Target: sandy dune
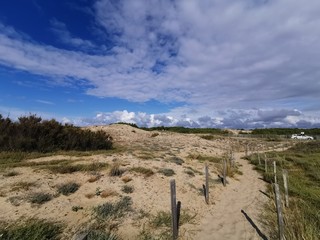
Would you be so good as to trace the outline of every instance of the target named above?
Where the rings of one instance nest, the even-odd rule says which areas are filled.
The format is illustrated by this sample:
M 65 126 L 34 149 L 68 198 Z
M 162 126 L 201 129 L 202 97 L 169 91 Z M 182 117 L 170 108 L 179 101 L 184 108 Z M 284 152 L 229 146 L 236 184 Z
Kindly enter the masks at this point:
M 265 191 L 265 186 L 259 176 L 245 160 L 241 159 L 245 150 L 245 146 L 249 143 L 253 146 L 266 149 L 271 148 L 270 144 L 258 140 L 226 137 L 216 137 L 212 140 L 206 140 L 197 135 L 189 135 L 167 132 L 148 132 L 125 125 L 112 125 L 91 127 L 92 131 L 101 130 L 106 131 L 113 137 L 117 151 L 89 156 L 53 156 L 27 161 L 39 163 L 61 160 L 68 160 L 75 164 L 96 163 L 119 164 L 124 172 L 121 177 L 109 177 L 109 168 L 99 171 L 100 178 L 93 182 L 87 182 L 95 173 L 89 172 L 77 172 L 70 174 L 55 174 L 45 169 L 34 166 L 14 168 L 20 174 L 12 177 L 5 177 L 5 172 L 0 175 L 0 213 L 3 221 L 14 221 L 22 217 L 32 217 L 43 218 L 63 222 L 67 226 L 62 237 L 70 240 L 74 234 L 84 229 L 94 221 L 92 211 L 95 206 L 108 202 L 115 202 L 122 196 L 128 196 L 132 197 L 134 212 L 129 213 L 125 218 L 117 222 L 116 232 L 124 239 L 137 239 L 142 230 L 146 229 L 156 235 L 161 233 L 161 229 L 154 229 L 150 226 L 150 219 L 161 211 L 170 212 L 170 194 L 169 183 L 171 179 L 175 179 L 177 184 L 177 198 L 182 204 L 182 210 L 194 217 L 192 221 L 181 226 L 180 231 L 180 239 L 259 239 L 264 236 L 265 232 L 258 220 L 260 210 L 267 197 L 258 190 Z M 210 179 L 210 204 L 206 205 L 204 197 L 200 191 L 204 182 L 204 162 L 199 160 L 198 156 L 221 158 L 232 148 L 235 153 L 238 170 L 244 174 L 229 178 L 229 184 L 224 188 L 218 176 L 221 172 L 221 162 L 209 162 Z M 25 199 L 28 194 L 39 191 L 48 192 L 55 196 L 52 200 L 40 206 L 34 206 Z M 78 191 L 69 196 L 57 195 L 57 186 L 68 181 L 75 181 L 81 185 Z M 150 169 L 155 173 L 148 177 L 130 170 L 137 167 L 142 167 Z M 20 182 L 31 182 L 35 184 L 27 190 L 14 190 L 14 186 Z M 98 189 L 117 193 L 105 198 L 95 194 Z M 134 192 L 128 194 L 121 191 L 125 184 L 134 187 Z M 172 176 L 165 176 L 159 172 L 164 169 L 171 169 L 176 173 Z M 82 210 L 76 212 L 71 210 L 73 206 L 82 206 Z M 176 158 L 184 161 L 181 165 L 175 163 Z M 132 180 L 127 183 L 123 182 L 124 177 Z M 90 194 L 94 196 L 88 198 Z

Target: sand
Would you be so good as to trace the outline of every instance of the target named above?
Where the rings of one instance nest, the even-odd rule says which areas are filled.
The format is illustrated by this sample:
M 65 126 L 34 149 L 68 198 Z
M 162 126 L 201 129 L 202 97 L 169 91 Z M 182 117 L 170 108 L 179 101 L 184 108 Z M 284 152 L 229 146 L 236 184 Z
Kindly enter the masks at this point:
M 192 134 L 188 135 L 168 132 L 150 132 L 124 125 L 116 125 L 90 127 L 92 131 L 103 130 L 110 134 L 113 138 L 117 151 L 89 156 L 56 156 L 27 160 L 31 162 L 50 162 L 54 160 L 68 160 L 75 164 L 94 163 L 120 164 L 124 174 L 120 177 L 109 177 L 109 169 L 101 170 L 99 180 L 92 182 L 87 181 L 97 173 L 87 172 L 78 172 L 70 174 L 54 174 L 48 170 L 37 167 L 18 167 L 14 169 L 19 175 L 10 177 L 5 177 L 6 170 L 0 174 L 0 213 L 3 221 L 15 221 L 21 218 L 40 218 L 62 222 L 66 227 L 61 239 L 71 239 L 78 232 L 84 229 L 95 221 L 93 215 L 93 208 L 103 203 L 118 201 L 122 195 L 132 197 L 134 212 L 129 213 L 126 217 L 117 222 L 115 232 L 124 239 L 137 239 L 139 234 L 145 229 L 154 234 L 159 234 L 161 229 L 150 229 L 150 220 L 161 211 L 170 212 L 170 180 L 175 179 L 177 186 L 177 198 L 182 204 L 182 210 L 194 217 L 190 223 L 182 225 L 179 231 L 180 239 L 261 239 L 266 233 L 266 226 L 262 226 L 259 221 L 259 216 L 267 197 L 262 192 L 266 191 L 265 183 L 259 179 L 259 175 L 246 160 L 241 159 L 245 151 L 245 146 L 249 144 L 257 149 L 268 149 L 275 148 L 276 143 L 270 143 L 259 140 L 251 139 L 224 137 L 216 137 L 212 140 L 205 140 L 199 135 Z M 235 153 L 236 163 L 243 175 L 238 174 L 229 179 L 226 188 L 222 185 L 218 176 L 221 172 L 221 162 L 215 163 L 209 163 L 210 181 L 210 203 L 206 204 L 204 196 L 200 192 L 204 183 L 204 162 L 198 161 L 197 156 L 222 157 L 232 148 Z M 55 196 L 52 200 L 41 205 L 30 204 L 27 200 L 27 196 L 34 192 L 47 192 Z M 68 196 L 57 195 L 57 186 L 68 181 L 75 181 L 81 185 L 78 191 Z M 134 167 L 145 167 L 153 170 L 155 174 L 148 177 L 129 170 Z M 14 190 L 14 186 L 20 182 L 30 182 L 35 185 L 26 190 Z M 176 173 L 172 176 L 165 176 L 157 171 L 165 168 L 171 169 Z M 117 193 L 104 199 L 95 192 L 104 190 L 108 192 Z M 125 193 L 120 190 L 125 184 L 134 187 L 133 193 Z M 176 158 L 185 161 L 180 166 L 172 160 Z M 71 209 L 76 205 L 84 208 L 76 212 Z M 127 183 L 122 180 L 125 178 L 133 179 Z M 195 176 L 186 173 L 191 170 Z M 146 213 L 144 217 L 139 213 Z

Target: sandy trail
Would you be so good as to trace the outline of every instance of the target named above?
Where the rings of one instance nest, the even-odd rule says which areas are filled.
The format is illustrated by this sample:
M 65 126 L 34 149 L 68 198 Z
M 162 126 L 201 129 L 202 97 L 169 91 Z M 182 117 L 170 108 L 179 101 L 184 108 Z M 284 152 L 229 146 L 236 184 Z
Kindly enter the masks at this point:
M 257 171 L 253 170 L 251 165 L 246 160 L 240 159 L 241 155 L 237 154 L 236 157 L 237 162 L 242 165 L 239 169 L 244 173 L 236 180 L 230 180 L 230 182 L 219 196 L 212 196 L 215 203 L 212 210 L 208 215 L 204 217 L 201 223 L 199 232 L 194 239 L 208 240 L 221 239 L 235 240 L 250 239 L 268 239 L 265 232 L 262 228 L 259 222 L 259 214 L 263 204 L 267 201 L 267 197 L 262 193 L 260 191 L 266 192 L 266 184 L 259 178 L 261 177 Z

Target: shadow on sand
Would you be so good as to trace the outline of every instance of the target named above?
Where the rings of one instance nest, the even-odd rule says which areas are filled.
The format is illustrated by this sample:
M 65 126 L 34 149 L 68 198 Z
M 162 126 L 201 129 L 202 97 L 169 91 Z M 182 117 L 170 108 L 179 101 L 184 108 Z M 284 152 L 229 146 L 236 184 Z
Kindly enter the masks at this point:
M 260 230 L 253 221 L 247 214 L 244 210 L 241 210 L 241 214 L 242 212 L 243 214 L 248 221 L 256 231 L 260 237 L 264 240 L 268 240 L 268 239 Z

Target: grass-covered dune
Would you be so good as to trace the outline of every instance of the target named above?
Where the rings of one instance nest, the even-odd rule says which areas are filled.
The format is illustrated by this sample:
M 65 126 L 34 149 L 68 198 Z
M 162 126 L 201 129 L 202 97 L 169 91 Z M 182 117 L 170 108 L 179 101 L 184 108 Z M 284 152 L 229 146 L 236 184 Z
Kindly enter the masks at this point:
M 289 195 L 289 208 L 284 208 L 285 226 L 285 233 L 286 239 L 320 239 L 320 212 L 319 208 L 320 204 L 320 141 L 313 141 L 309 142 L 302 142 L 283 152 L 269 152 L 264 156 L 260 154 L 260 166 L 259 163 L 259 159 L 257 154 L 251 155 L 249 158 L 253 164 L 255 164 L 257 169 L 263 173 L 264 179 L 268 182 L 274 181 L 273 169 L 272 164 L 275 160 L 277 164 L 277 177 L 279 185 L 284 194 L 284 190 L 282 176 L 282 170 L 284 169 L 288 170 L 288 177 L 289 181 L 288 185 Z M 270 205 L 266 213 L 265 219 L 268 225 L 273 226 L 271 230 L 276 234 L 276 216 L 273 203 L 274 196 L 270 201 Z M 266 157 L 268 161 L 268 169 L 267 173 L 265 172 L 264 159 Z

